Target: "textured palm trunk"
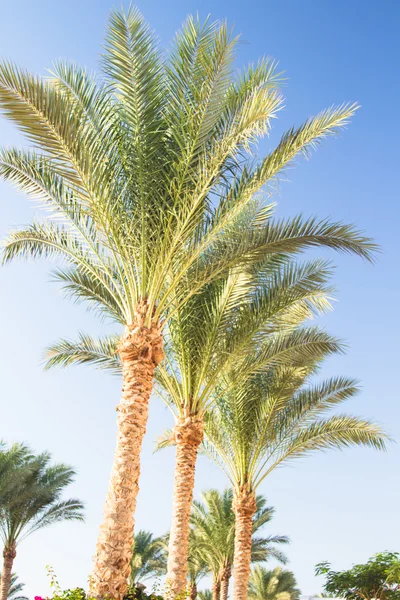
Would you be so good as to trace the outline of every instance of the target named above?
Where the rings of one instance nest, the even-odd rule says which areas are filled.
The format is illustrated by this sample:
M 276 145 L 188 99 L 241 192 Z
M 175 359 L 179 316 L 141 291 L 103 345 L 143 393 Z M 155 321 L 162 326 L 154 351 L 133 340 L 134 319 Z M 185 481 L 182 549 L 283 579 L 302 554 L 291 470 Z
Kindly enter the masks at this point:
M 220 577 L 221 584 L 220 593 L 220 600 L 227 600 L 228 598 L 229 590 L 229 586 L 232 570 L 230 566 L 226 566 L 222 571 Z
M 234 495 L 233 509 L 235 514 L 235 537 L 234 560 L 233 569 L 234 567 L 234 600 L 247 600 L 251 560 L 252 532 L 252 522 L 254 514 L 256 510 L 256 499 L 254 493 L 244 489 Z
M 13 543 L 5 546 L 3 552 L 3 567 L 1 577 L 1 583 L 0 592 L 1 600 L 7 600 L 8 594 L 10 589 L 12 572 L 13 567 L 13 563 L 16 556 L 16 545 L 17 544 Z
M 197 596 L 197 585 L 195 582 L 191 584 L 190 589 L 190 600 L 196 600 Z
M 190 524 L 190 516 L 193 497 L 195 470 L 198 448 L 203 438 L 203 418 L 196 416 L 189 416 L 180 419 L 175 423 L 174 434 L 176 445 L 176 459 L 175 463 L 172 520 L 169 541 L 167 571 L 167 597 L 172 599 L 185 593 L 188 563 L 188 555 Z
M 152 389 L 155 366 L 163 359 L 162 337 L 159 323 L 154 323 L 149 327 L 145 326 L 147 303 L 142 301 L 137 307 L 134 323 L 127 328 L 120 341 L 118 349 L 121 360 L 123 379 L 122 396 L 118 409 L 118 423 L 117 442 L 102 522 L 96 548 L 93 571 L 90 581 L 90 595 L 96 598 L 109 598 L 115 600 L 121 600 L 126 592 L 132 554 L 134 519 L 140 469 L 140 453 L 148 417 L 148 403 Z
M 214 576 L 212 584 L 212 600 L 220 600 L 221 583 L 219 577 Z

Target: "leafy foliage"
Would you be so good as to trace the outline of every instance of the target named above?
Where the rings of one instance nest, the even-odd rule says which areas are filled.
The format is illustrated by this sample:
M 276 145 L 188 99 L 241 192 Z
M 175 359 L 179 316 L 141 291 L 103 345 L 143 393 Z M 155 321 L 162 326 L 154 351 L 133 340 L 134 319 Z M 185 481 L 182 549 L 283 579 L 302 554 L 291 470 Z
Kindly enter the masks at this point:
M 21 593 L 25 585 L 24 583 L 18 581 L 18 577 L 14 572 L 11 576 L 11 582 L 8 595 L 8 600 L 28 600 L 26 596 L 21 595 Z M 1 572 L 0 574 L 0 584 L 1 582 Z
M 206 437 L 203 449 L 225 472 L 234 488 L 239 491 L 244 485 L 249 492 L 254 491 L 273 469 L 296 458 L 300 458 L 311 452 L 332 448 L 342 448 L 353 445 L 365 445 L 381 450 L 385 448 L 386 436 L 378 426 L 368 421 L 342 414 L 325 417 L 324 413 L 358 392 L 355 380 L 342 377 L 333 378 L 314 385 L 310 385 L 310 378 L 322 360 L 305 355 L 302 365 L 278 365 L 263 373 L 259 373 L 246 378 L 238 379 L 233 371 L 229 379 L 221 383 L 219 396 L 212 414 L 206 417 Z
M 379 600 L 399 600 L 400 596 L 400 558 L 398 553 L 384 552 L 375 555 L 364 564 L 357 564 L 348 570 L 340 571 L 332 571 L 330 563 L 326 562 L 321 563 L 316 566 L 316 574 L 325 576 L 326 581 L 324 585 L 324 590 L 331 594 L 351 600 L 370 600 L 374 599 Z
M 7 474 L 1 478 L 0 503 L 0 535 L 5 547 L 20 542 L 28 536 L 38 530 L 54 523 L 66 520 L 83 520 L 83 504 L 77 499 L 61 500 L 61 496 L 65 489 L 74 479 L 75 471 L 70 467 L 62 463 L 50 465 L 50 455 L 46 453 L 35 455 L 26 447 L 22 445 L 15 445 L 8 449 L 4 449 L 0 454 L 0 464 L 10 463 Z
M 313 339 L 308 340 L 303 336 L 301 349 L 296 326 L 306 318 L 310 318 L 315 314 L 329 309 L 329 294 L 333 291 L 328 284 L 330 269 L 327 263 L 320 261 L 297 264 L 280 254 L 267 258 L 255 268 L 244 271 L 232 271 L 227 278 L 208 285 L 171 317 L 167 339 L 167 359 L 160 367 L 157 373 L 157 380 L 161 387 L 160 393 L 176 415 L 181 417 L 187 414 L 202 414 L 212 405 L 217 387 L 222 379 L 235 367 L 235 372 L 244 374 L 264 370 L 269 365 L 286 360 L 295 360 L 307 349 L 330 346 L 336 349 L 337 341 L 316 330 Z M 266 347 L 269 342 L 270 353 L 262 355 L 261 346 Z
M 63 590 L 57 586 L 57 588 L 52 596 L 52 600 L 94 600 L 91 596 L 87 595 L 84 589 L 80 588 L 75 588 Z M 165 600 L 162 596 L 154 594 L 147 594 L 143 589 L 133 586 L 129 586 L 127 593 L 124 597 L 124 600 Z
M 152 576 L 159 576 L 165 573 L 166 569 L 166 557 L 163 543 L 160 538 L 154 538 L 152 533 L 146 531 L 140 530 L 134 536 L 133 554 L 131 562 L 131 566 L 130 585 L 132 586 Z
M 257 565 L 251 572 L 249 586 L 249 600 L 298 600 L 300 597 L 300 591 L 297 587 L 297 582 L 292 572 L 284 570 L 279 567 L 269 571 L 262 567 Z
M 0 175 L 40 202 L 48 217 L 9 234 L 4 246 L 2 261 L 6 263 L 17 257 L 63 259 L 64 265 L 55 270 L 55 278 L 75 300 L 84 300 L 117 323 L 132 324 L 139 300 L 148 302 L 148 318 L 168 322 L 167 317 L 211 281 L 224 277 L 234 268 L 245 267 L 274 254 L 321 244 L 370 258 L 375 245 L 351 227 L 338 223 L 302 219 L 274 222 L 264 217 L 269 211 L 266 198 L 258 195 L 267 183 L 271 185 L 299 154 L 307 154 L 323 139 L 343 129 L 358 107 L 354 104 L 333 107 L 285 133 L 275 150 L 259 161 L 253 159 L 257 141 L 268 133 L 283 101 L 279 91 L 280 77 L 274 61 L 263 59 L 234 76 L 234 61 L 238 38 L 232 36 L 227 24 L 188 18 L 166 58 L 157 45 L 156 38 L 136 8 L 111 12 L 99 79 L 78 66 L 59 61 L 44 80 L 4 60 L 0 65 L 0 110 L 16 124 L 33 146 L 32 150 L 4 149 L 0 152 Z M 53 347 L 50 365 L 82 360 L 79 354 L 61 346 L 58 360 Z M 246 221 L 246 228 L 239 224 L 258 198 L 254 218 Z M 95 363 L 105 367 L 105 361 L 96 358 Z
M 233 491 L 229 488 L 222 493 L 212 489 L 203 492 L 203 502 L 194 500 L 191 521 L 191 545 L 211 571 L 217 578 L 222 570 L 233 565 L 235 529 L 235 516 L 232 509 Z M 254 537 L 256 533 L 273 518 L 274 509 L 267 507 L 265 497 L 258 495 L 257 500 L 257 509 L 253 519 L 252 562 L 264 562 L 273 557 L 281 562 L 286 562 L 286 557 L 274 546 L 288 543 L 289 539 L 285 536 L 274 536 Z

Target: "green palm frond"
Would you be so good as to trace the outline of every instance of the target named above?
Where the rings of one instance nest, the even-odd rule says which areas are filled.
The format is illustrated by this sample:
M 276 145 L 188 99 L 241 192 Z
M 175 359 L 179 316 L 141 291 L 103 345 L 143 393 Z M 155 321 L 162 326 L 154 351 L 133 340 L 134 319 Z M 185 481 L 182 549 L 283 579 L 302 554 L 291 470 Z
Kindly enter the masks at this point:
M 380 450 L 384 450 L 388 437 L 379 426 L 369 421 L 346 415 L 340 415 L 324 418 L 323 413 L 357 393 L 358 388 L 354 380 L 342 377 L 335 378 L 309 387 L 307 370 L 310 375 L 321 360 L 318 356 L 311 359 L 306 352 L 304 358 L 305 368 L 289 365 L 282 367 L 272 366 L 270 370 L 241 379 L 233 375 L 234 385 L 221 384 L 214 410 L 206 416 L 206 435 L 204 450 L 226 473 L 236 490 L 243 485 L 254 491 L 271 471 L 290 460 L 302 457 L 313 451 L 347 447 L 355 445 L 364 445 Z M 311 367 L 307 369 L 307 360 L 311 360 Z
M 62 340 L 47 348 L 45 355 L 46 360 L 45 367 L 47 369 L 56 366 L 60 366 L 64 367 L 74 364 L 81 364 L 90 363 L 99 368 L 108 370 L 117 375 L 121 374 L 121 365 L 119 356 L 117 352 L 118 336 L 114 336 L 96 339 L 81 333 L 77 341 Z
M 300 591 L 297 587 L 297 582 L 292 572 L 284 570 L 279 567 L 269 571 L 260 566 L 256 566 L 251 573 L 249 585 L 249 596 L 250 600 L 298 600 L 300 596 Z
M 204 491 L 202 501 L 194 500 L 191 518 L 191 526 L 192 544 L 212 572 L 216 575 L 224 568 L 233 566 L 235 527 L 235 516 L 232 509 L 233 495 L 232 489 L 228 489 L 221 493 L 216 490 L 210 490 Z M 284 536 L 271 536 L 257 537 L 253 535 L 272 519 L 273 509 L 267 506 L 264 496 L 256 496 L 257 509 L 253 521 L 252 562 L 265 562 L 271 557 L 286 563 L 286 556 L 275 546 L 288 543 L 288 538 Z
M 21 540 L 38 530 L 58 522 L 74 520 L 84 522 L 83 511 L 84 505 L 79 499 L 70 499 L 65 501 L 54 503 L 48 509 L 43 511 L 38 518 L 32 521 Z
M 35 258 L 60 256 L 75 266 L 76 279 L 81 278 L 82 283 L 71 281 L 70 284 L 75 283 L 80 291 L 88 285 L 93 289 L 88 291 L 87 298 L 94 301 L 96 305 L 103 304 L 106 311 L 122 322 L 126 311 L 125 300 L 122 295 L 122 291 L 115 279 L 113 270 L 105 268 L 103 263 L 93 259 L 78 237 L 66 229 L 53 222 L 49 224 L 32 223 L 27 229 L 11 232 L 4 244 L 3 253 L 3 263 L 5 264 L 17 257 L 28 258 Z M 58 278 L 66 280 L 68 271 L 64 271 L 64 278 L 61 274 Z
M 28 598 L 24 596 L 20 595 L 22 591 L 25 586 L 26 585 L 18 580 L 18 576 L 13 572 L 11 576 L 10 588 L 8 593 L 7 600 L 28 600 Z M 0 574 L 0 585 L 1 583 L 1 572 Z
M 212 402 L 216 387 L 234 368 L 238 378 L 288 362 L 303 364 L 305 359 L 315 358 L 341 350 L 340 341 L 317 329 L 299 329 L 299 323 L 329 309 L 332 289 L 329 285 L 330 265 L 323 261 L 311 261 L 303 264 L 295 263 L 282 254 L 276 259 L 266 259 L 260 268 L 247 271 L 232 270 L 227 278 L 208 285 L 170 317 L 166 347 L 167 360 L 159 366 L 156 376 L 166 402 L 179 412 L 185 407 L 201 413 Z
M 268 181 L 288 166 L 291 162 L 299 153 L 303 154 L 307 159 L 310 155 L 310 150 L 314 149 L 328 136 L 336 135 L 339 131 L 347 126 L 351 118 L 359 107 L 357 103 L 334 106 L 321 112 L 315 117 L 310 118 L 298 128 L 293 128 L 287 131 L 282 137 L 280 142 L 274 151 L 269 154 L 264 160 L 257 173 L 262 182 Z
M 155 444 L 155 452 L 156 452 L 163 449 L 167 447 L 170 447 L 175 445 L 175 437 L 172 429 L 167 429 L 156 439 Z
M 190 16 L 176 38 L 171 52 L 164 58 L 151 31 L 136 8 L 111 12 L 102 65 L 105 82 L 74 64 L 58 62 L 45 80 L 6 62 L 0 63 L 0 109 L 18 126 L 38 151 L 2 150 L 0 157 L 0 174 L 32 197 L 39 198 L 51 217 L 48 224 L 36 223 L 12 234 L 4 247 L 3 260 L 7 262 L 16 256 L 63 258 L 73 270 L 61 274 L 71 295 L 105 306 L 103 312 L 119 323 L 131 324 L 137 302 L 147 298 L 150 319 L 159 319 L 168 327 L 168 318 L 200 290 L 217 279 L 226 278 L 232 269 L 250 269 L 270 254 L 299 252 L 310 246 L 320 245 L 369 257 L 375 248 L 371 241 L 347 225 L 303 220 L 272 222 L 270 209 L 263 201 L 253 221 L 246 217 L 260 190 L 299 153 L 340 129 L 354 113 L 355 105 L 332 108 L 287 133 L 275 151 L 257 164 L 248 153 L 260 137 L 268 132 L 282 102 L 278 89 L 281 81 L 275 61 L 264 59 L 235 76 L 234 63 L 238 40 L 224 23 L 201 22 Z
M 65 520 L 83 520 L 83 505 L 81 501 L 76 499 L 62 500 L 61 496 L 67 486 L 74 482 L 75 472 L 69 465 L 61 464 L 50 465 L 50 453 L 35 455 L 25 446 L 2 450 L 0 454 L 0 465 L 4 463 L 10 463 L 10 467 L 2 480 L 0 487 L 0 535 L 5 545 L 17 544 L 31 534 L 44 527 Z
M 138 583 L 140 583 L 150 577 L 159 576 L 165 573 L 167 562 L 164 540 L 161 538 L 156 538 L 149 532 L 140 530 L 134 535 L 133 554 L 131 564 L 130 584 L 133 586 Z

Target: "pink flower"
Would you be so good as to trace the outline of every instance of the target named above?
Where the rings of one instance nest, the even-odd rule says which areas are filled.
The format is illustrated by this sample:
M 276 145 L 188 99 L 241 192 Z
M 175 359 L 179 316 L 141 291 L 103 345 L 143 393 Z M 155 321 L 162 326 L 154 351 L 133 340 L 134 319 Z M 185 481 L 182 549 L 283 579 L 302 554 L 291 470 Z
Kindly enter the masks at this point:
M 35 595 L 34 600 L 45 600 L 40 596 L 36 596 Z

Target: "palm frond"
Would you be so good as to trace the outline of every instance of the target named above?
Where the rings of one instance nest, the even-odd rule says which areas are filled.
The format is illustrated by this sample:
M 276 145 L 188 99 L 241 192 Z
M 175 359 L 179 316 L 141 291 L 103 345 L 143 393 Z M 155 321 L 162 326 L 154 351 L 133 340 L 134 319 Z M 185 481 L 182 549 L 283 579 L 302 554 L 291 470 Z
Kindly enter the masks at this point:
M 304 357 L 305 370 L 290 363 L 285 367 L 273 366 L 263 372 L 240 379 L 235 373 L 232 378 L 236 385 L 221 384 L 219 395 L 214 404 L 214 410 L 205 418 L 205 437 L 204 450 L 225 472 L 236 489 L 245 484 L 254 489 L 277 467 L 316 450 L 339 449 L 354 445 L 365 445 L 383 451 L 389 438 L 379 426 L 369 421 L 350 416 L 343 415 L 321 418 L 323 413 L 355 394 L 359 390 L 354 380 L 342 377 L 334 378 L 310 387 L 307 381 L 307 372 L 312 373 L 316 364 L 322 360 L 315 355 L 312 359 L 306 350 Z M 307 369 L 307 360 L 311 365 L 311 369 Z
M 57 366 L 65 367 L 74 364 L 83 364 L 88 363 L 92 364 L 97 368 L 109 370 L 116 375 L 121 375 L 121 364 L 119 356 L 117 352 L 118 336 L 113 336 L 97 339 L 95 339 L 87 335 L 80 334 L 77 341 L 65 340 L 60 341 L 47 348 L 45 355 L 46 360 L 45 367 L 47 369 Z
M 167 429 L 156 439 L 155 446 L 155 452 L 156 452 L 163 449 L 167 447 L 174 446 L 176 442 L 175 441 L 175 437 L 172 429 Z

